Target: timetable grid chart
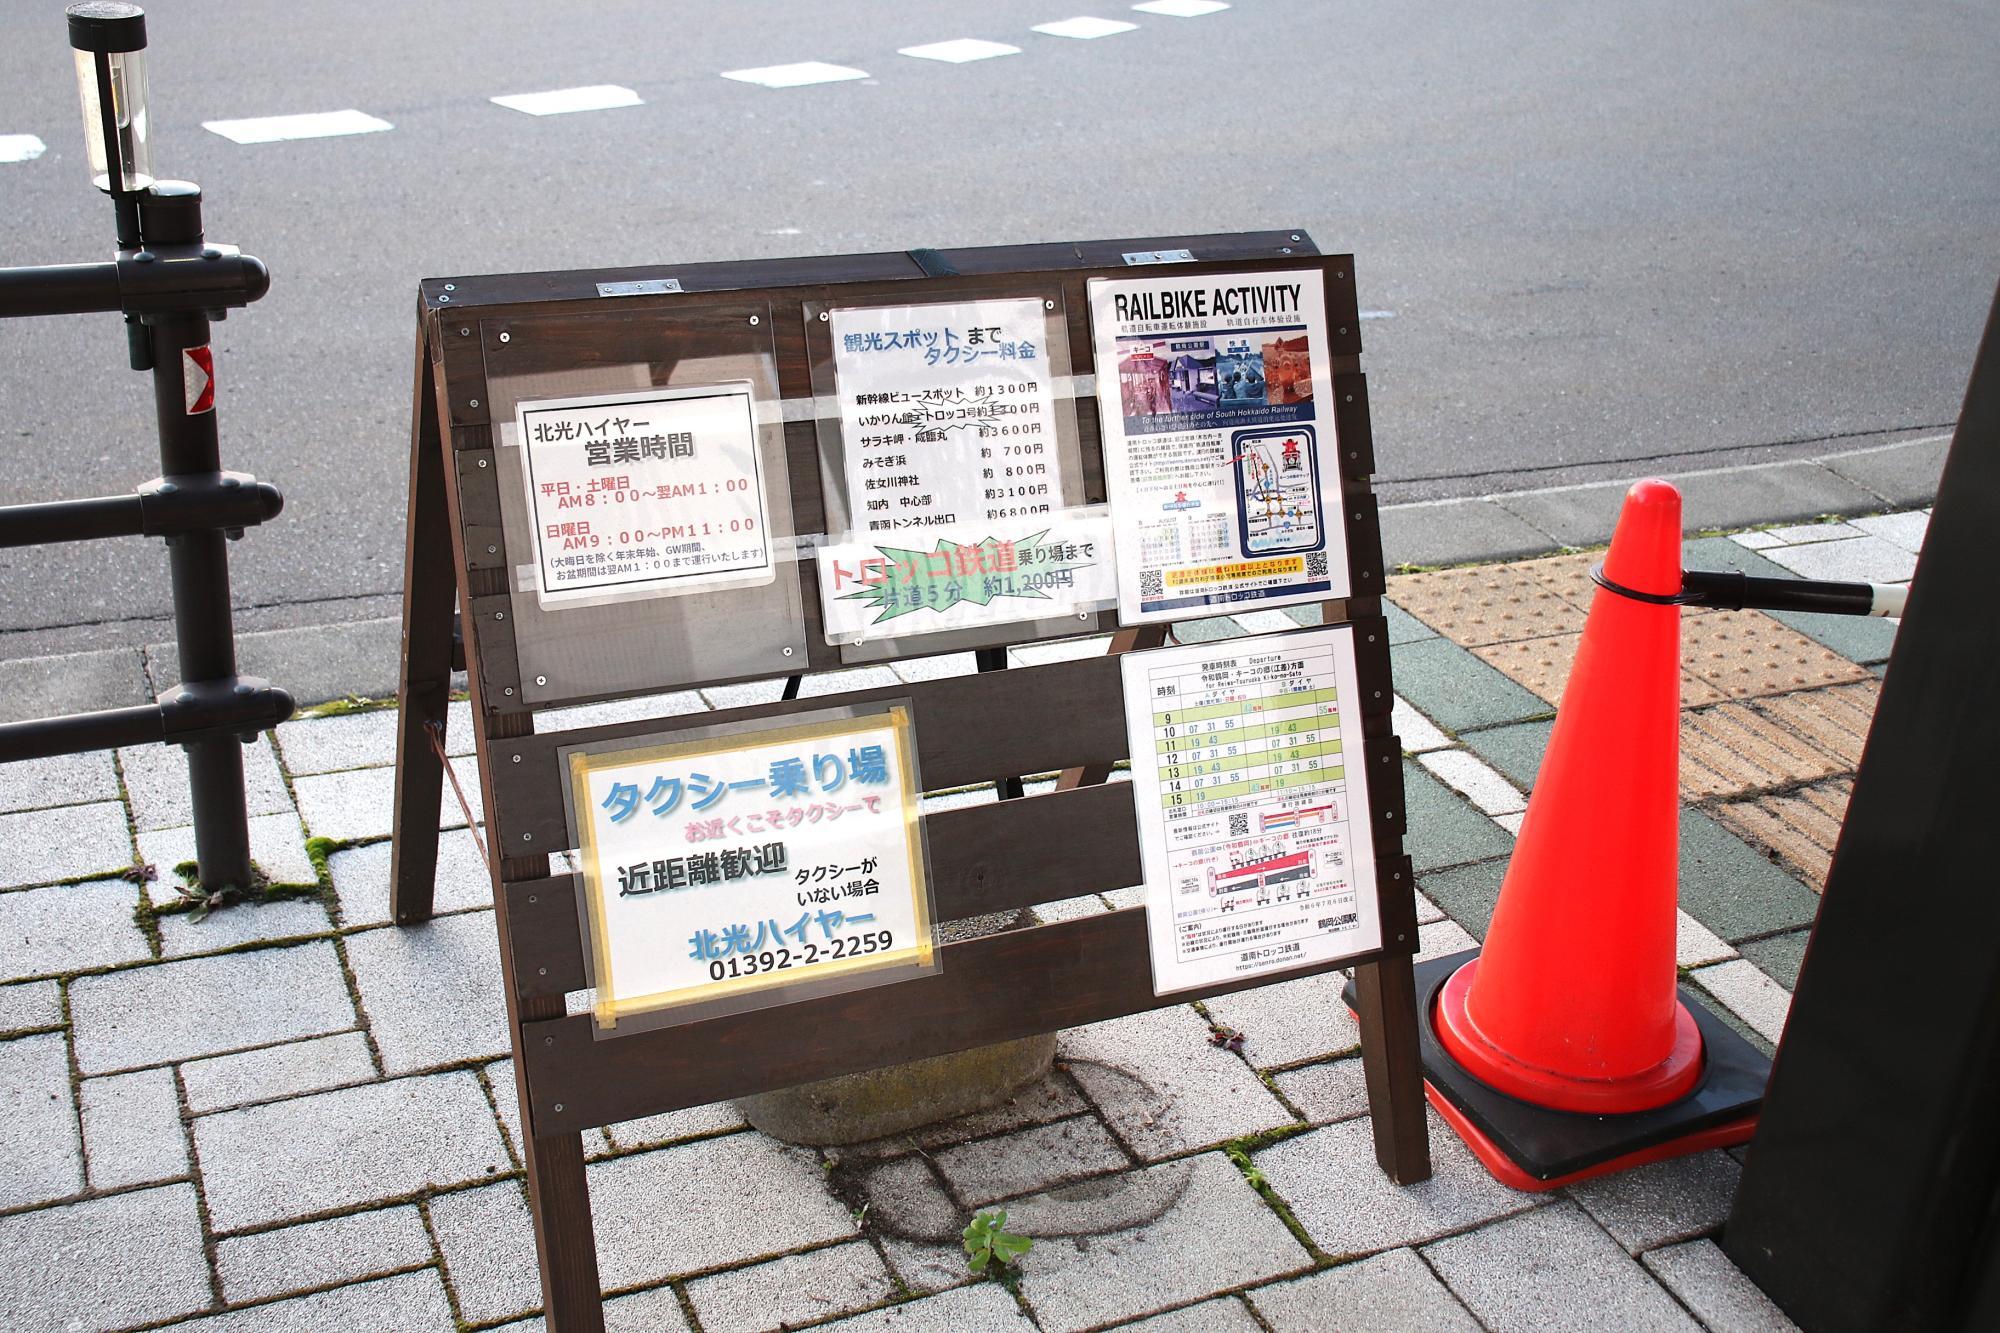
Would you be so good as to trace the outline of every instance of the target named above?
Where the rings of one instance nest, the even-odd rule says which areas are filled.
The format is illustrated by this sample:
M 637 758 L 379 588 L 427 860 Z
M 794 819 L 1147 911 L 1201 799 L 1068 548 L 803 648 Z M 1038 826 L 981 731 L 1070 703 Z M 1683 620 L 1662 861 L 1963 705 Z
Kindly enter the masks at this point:
M 1161 806 L 1169 812 L 1231 799 L 1321 786 L 1344 779 L 1343 744 L 1338 714 L 1338 690 L 1330 684 L 1335 666 L 1331 648 L 1284 654 L 1281 660 L 1222 673 L 1198 666 L 1161 668 L 1148 673 Z

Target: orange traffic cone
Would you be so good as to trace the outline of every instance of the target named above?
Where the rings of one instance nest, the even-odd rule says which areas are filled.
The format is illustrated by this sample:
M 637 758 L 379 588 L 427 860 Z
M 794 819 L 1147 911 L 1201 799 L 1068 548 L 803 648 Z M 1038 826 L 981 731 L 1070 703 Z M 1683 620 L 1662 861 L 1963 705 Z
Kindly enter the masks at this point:
M 1626 497 L 1544 759 L 1483 948 L 1419 967 L 1418 994 L 1429 999 L 1423 1041 L 1429 1097 L 1496 1176 L 1516 1188 L 1538 1190 L 1686 1152 L 1749 1139 L 1768 1066 L 1762 1056 L 1676 985 L 1676 947 L 1681 497 L 1669 483 L 1654 479 L 1635 483 Z

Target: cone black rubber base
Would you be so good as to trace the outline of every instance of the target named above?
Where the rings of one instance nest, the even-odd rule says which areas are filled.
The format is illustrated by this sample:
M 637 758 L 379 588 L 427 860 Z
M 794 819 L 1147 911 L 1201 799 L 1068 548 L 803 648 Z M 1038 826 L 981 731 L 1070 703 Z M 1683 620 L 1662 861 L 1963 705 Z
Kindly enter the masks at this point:
M 1770 1061 L 1707 1008 L 1691 988 L 1682 985 L 1678 994 L 1697 1024 L 1704 1046 L 1702 1079 L 1686 1097 L 1657 1109 L 1629 1114 L 1589 1115 L 1546 1109 L 1501 1093 L 1480 1082 L 1447 1053 L 1435 1035 L 1434 1018 L 1438 990 L 1460 966 L 1479 955 L 1476 948 L 1414 965 L 1415 989 L 1419 1004 L 1420 1054 L 1430 1099 L 1499 1179 L 1519 1189 L 1539 1190 L 1681 1154 L 1748 1140 L 1770 1071 Z M 1351 982 L 1344 995 L 1351 1008 L 1355 998 Z

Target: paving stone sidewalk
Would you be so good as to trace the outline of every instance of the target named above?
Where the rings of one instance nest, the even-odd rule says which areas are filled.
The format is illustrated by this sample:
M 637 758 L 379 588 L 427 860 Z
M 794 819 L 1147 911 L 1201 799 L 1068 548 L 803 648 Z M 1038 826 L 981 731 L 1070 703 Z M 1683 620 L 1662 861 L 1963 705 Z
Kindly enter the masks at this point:
M 287 723 L 248 749 L 254 856 L 280 887 L 270 900 L 194 919 L 173 886 L 192 841 L 180 758 L 155 747 L 0 767 L 0 1326 L 18 1330 L 535 1330 L 541 1321 L 488 883 L 463 813 L 446 804 L 436 921 L 409 931 L 386 924 L 394 713 L 340 710 Z M 1225 1330 L 1590 1328 L 1735 1330 L 1790 1327 L 1714 1245 L 1741 1170 L 1738 1155 L 1710 1153 L 1539 1196 L 1500 1187 L 1435 1120 L 1436 1178 L 1411 1190 L 1390 1186 L 1374 1166 L 1353 1025 L 1326 976 L 1066 1032 L 1051 1076 L 993 1111 L 858 1149 L 813 1153 L 765 1139 L 724 1104 L 609 1127 L 586 1136 L 609 1327 L 622 1330 L 751 1330 L 812 1324 L 840 1330 Z M 1684 629 L 1680 964 L 1766 1050 L 1778 1037 L 1895 626 L 1822 617 L 1690 611 Z M 1588 553 L 1409 574 L 1392 580 L 1392 640 L 1426 954 L 1465 947 L 1484 932 L 1589 602 Z M 1691 541 L 1688 565 L 1896 582 L 1910 577 L 1927 513 L 1914 511 Z M 972 1278 L 955 1238 L 972 1210 L 992 1203 L 1036 1241 L 1016 1290 Z M 755 686 L 544 715 L 545 727 L 705 710 Z M 973 669 L 970 653 L 811 680 L 824 693 Z M 1291 627 L 1302 618 L 1268 611 L 1180 626 L 1189 640 Z M 1131 905 L 1129 890 L 1044 907 L 1051 920 Z M 1018 650 L 1023 663 L 1104 651 L 1101 637 Z M 994 798 L 970 789 L 931 797 L 939 806 Z M 450 722 L 455 751 L 470 745 L 462 704 Z M 1210 1041 L 1221 1026 L 1245 1036 L 1240 1054 Z

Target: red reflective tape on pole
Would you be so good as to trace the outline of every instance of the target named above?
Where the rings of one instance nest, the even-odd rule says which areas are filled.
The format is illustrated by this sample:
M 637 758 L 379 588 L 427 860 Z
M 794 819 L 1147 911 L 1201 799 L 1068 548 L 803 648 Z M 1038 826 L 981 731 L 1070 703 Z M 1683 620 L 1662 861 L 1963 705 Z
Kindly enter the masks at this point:
M 194 415 L 213 411 L 215 403 L 212 353 L 209 345 L 182 349 L 185 390 L 186 414 Z

